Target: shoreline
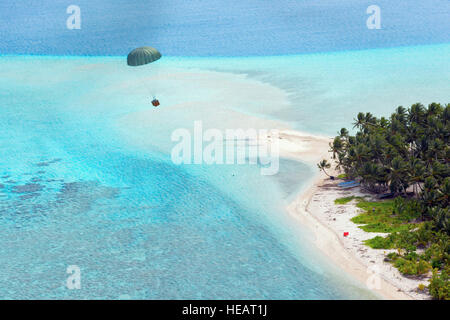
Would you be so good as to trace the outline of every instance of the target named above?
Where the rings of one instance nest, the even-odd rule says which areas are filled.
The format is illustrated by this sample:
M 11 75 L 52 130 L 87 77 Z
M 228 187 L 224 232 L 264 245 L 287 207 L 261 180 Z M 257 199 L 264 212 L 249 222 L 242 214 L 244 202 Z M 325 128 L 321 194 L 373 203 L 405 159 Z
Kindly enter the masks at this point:
M 339 237 L 340 231 L 338 227 L 326 223 L 326 216 L 330 208 L 343 209 L 334 204 L 334 199 L 345 196 L 338 193 L 354 193 L 354 191 L 344 191 L 337 189 L 324 196 L 320 189 L 326 184 L 333 181 L 322 177 L 321 173 L 317 172 L 307 187 L 299 192 L 295 198 L 287 207 L 288 214 L 298 221 L 315 235 L 314 243 L 333 263 L 342 269 L 364 286 L 374 279 L 374 266 L 379 274 L 378 280 L 379 286 L 375 288 L 367 288 L 384 299 L 393 300 L 430 299 L 427 294 L 420 293 L 412 294 L 410 289 L 422 281 L 415 279 L 410 279 L 401 275 L 398 270 L 389 263 L 379 259 L 384 256 L 383 250 L 372 249 L 362 243 L 363 239 L 354 237 L 351 244 L 344 243 L 343 238 L 347 242 L 348 238 Z M 324 158 L 329 159 L 328 143 L 332 139 L 291 130 L 281 130 L 280 135 L 280 156 L 308 163 L 316 163 Z M 344 228 L 352 227 L 351 235 L 355 235 L 355 230 L 359 230 L 358 235 L 366 234 L 368 239 L 378 235 L 374 233 L 368 233 L 362 230 L 345 215 Z M 377 252 L 378 258 L 375 262 L 373 255 L 363 255 L 359 257 L 350 249 L 350 245 L 364 252 L 371 250 Z M 358 210 L 354 205 L 352 210 L 345 209 L 356 216 Z M 328 202 L 326 206 L 321 208 L 317 203 Z
M 270 102 L 276 96 L 281 105 L 290 105 L 289 99 L 285 91 L 272 85 L 240 75 L 236 76 L 229 73 L 208 71 L 196 73 L 190 70 L 175 73 L 177 82 L 195 81 L 211 91 L 209 99 L 190 99 L 186 101 L 173 101 L 169 104 L 170 108 L 160 108 L 156 114 L 153 110 L 143 109 L 122 115 L 119 119 L 119 128 L 131 139 L 127 142 L 145 150 L 155 146 L 155 140 L 159 142 L 156 147 L 163 152 L 169 152 L 173 142 L 164 134 L 177 128 L 184 128 L 186 123 L 205 118 L 205 110 L 209 110 L 213 107 L 217 117 L 210 117 L 203 122 L 204 129 L 213 128 L 219 129 L 248 127 L 259 128 L 276 128 L 280 131 L 278 138 L 280 157 L 297 161 L 315 166 L 317 162 L 324 158 L 329 160 L 328 143 L 332 141 L 331 137 L 317 135 L 295 130 L 282 120 L 262 118 L 259 114 L 252 114 L 251 110 L 232 109 L 227 103 L 239 105 L 245 101 L 256 101 L 266 103 L 262 106 L 271 109 Z M 340 232 L 326 224 L 320 217 L 320 212 L 316 212 L 309 206 L 323 181 L 318 170 L 308 181 L 287 207 L 287 214 L 313 233 L 315 237 L 314 243 L 331 262 L 345 271 L 365 288 L 366 281 L 374 274 L 367 271 L 371 261 L 362 260 L 346 247 L 339 236 Z M 404 287 L 390 281 L 392 277 L 381 274 L 381 288 L 372 292 L 385 299 L 413 299 L 418 298 L 407 294 Z M 215 92 L 217 87 L 227 88 L 226 96 L 233 97 L 232 102 L 219 99 L 225 92 Z M 268 136 L 259 139 L 258 143 L 272 145 L 274 137 Z M 170 74 L 165 76 L 157 75 L 149 81 L 165 81 L 172 78 Z M 179 112 L 181 120 L 173 118 L 173 111 Z M 354 229 L 359 227 L 348 219 L 348 225 L 352 224 Z M 142 139 L 150 134 L 157 139 Z M 245 84 L 245 90 L 241 90 L 241 84 Z M 361 241 L 365 239 L 359 239 L 359 245 L 363 246 Z M 387 272 L 391 273 L 397 269 Z M 333 201 L 340 196 L 336 196 Z M 131 137 L 130 132 L 134 133 Z
M 176 69 L 170 77 L 158 75 L 149 79 L 150 83 L 159 85 L 166 95 L 165 88 L 182 87 L 173 85 L 172 81 L 182 84 L 199 84 L 210 96 L 203 97 L 190 87 L 181 89 L 173 96 L 186 95 L 186 101 L 179 99 L 171 99 L 166 105 L 171 108 L 151 109 L 144 108 L 144 102 L 136 98 L 130 110 L 122 109 L 121 100 L 109 110 L 107 116 L 116 125 L 115 129 L 129 130 L 124 141 L 132 142 L 136 149 L 155 146 L 160 150 L 166 150 L 172 146 L 166 133 L 176 128 L 185 126 L 189 119 L 205 119 L 205 128 L 228 128 L 239 127 L 250 124 L 256 128 L 281 128 L 280 141 L 281 156 L 313 165 L 322 158 L 328 158 L 328 146 L 329 138 L 287 129 L 288 125 L 283 125 L 283 120 L 269 119 L 261 119 L 257 113 L 246 113 L 239 109 L 232 109 L 221 96 L 233 97 L 233 105 L 247 97 L 243 104 L 251 101 L 266 102 L 263 107 L 269 111 L 273 99 L 284 105 L 289 105 L 288 95 L 283 90 L 257 80 L 248 79 L 244 76 L 236 77 L 218 72 L 197 73 L 193 71 L 187 71 L 181 74 Z M 328 227 L 312 209 L 313 199 L 324 180 L 316 167 L 316 173 L 310 176 L 302 189 L 291 196 L 296 197 L 288 207 L 286 214 L 293 217 L 315 234 L 316 245 L 337 265 L 354 277 L 360 276 L 360 280 L 363 285 L 368 276 L 366 266 L 347 250 L 339 236 L 340 232 Z M 139 81 L 125 81 L 109 83 L 94 93 L 88 91 L 79 101 L 87 101 L 100 94 L 107 96 L 111 101 L 131 88 L 142 94 L 138 89 Z M 398 287 L 383 279 L 386 284 L 381 295 L 388 299 L 402 299 L 413 298 L 405 293 L 397 292 Z M 106 108 L 88 109 L 89 103 L 80 103 L 81 113 L 96 112 L 93 116 L 101 116 Z M 83 79 L 85 67 L 84 65 L 77 69 L 79 79 Z M 30 81 L 38 81 L 33 76 Z M 246 90 L 234 91 L 242 87 Z M 108 93 L 115 91 L 109 98 Z M 176 111 L 180 116 L 174 117 Z M 228 89 L 224 95 L 224 88 Z
M 323 223 L 317 215 L 311 212 L 310 207 L 311 202 L 317 191 L 317 187 L 324 181 L 318 174 L 314 180 L 312 185 L 304 192 L 299 195 L 288 207 L 288 212 L 315 234 L 315 245 L 332 261 L 362 284 L 365 285 L 372 275 L 367 265 L 360 261 L 358 258 L 345 248 L 344 244 L 336 231 Z M 398 289 L 402 288 L 396 286 L 384 278 L 383 274 L 380 274 L 381 285 L 379 289 L 369 289 L 380 295 L 384 299 L 393 300 L 407 300 L 414 298 Z

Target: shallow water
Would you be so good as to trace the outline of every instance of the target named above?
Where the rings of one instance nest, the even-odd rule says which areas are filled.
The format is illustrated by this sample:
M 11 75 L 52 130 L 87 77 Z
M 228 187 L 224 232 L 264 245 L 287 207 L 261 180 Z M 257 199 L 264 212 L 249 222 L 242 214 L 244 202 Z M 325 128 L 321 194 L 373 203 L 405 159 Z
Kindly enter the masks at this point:
M 195 298 L 340 299 L 377 298 L 331 264 L 311 246 L 311 233 L 293 222 L 283 209 L 296 192 L 304 188 L 316 169 L 300 163 L 282 160 L 279 175 L 264 178 L 256 166 L 173 166 L 167 153 L 171 149 L 170 132 L 177 127 L 191 128 L 193 120 L 200 119 L 212 128 L 251 119 L 237 116 L 224 120 L 219 111 L 233 111 L 267 120 L 281 120 L 297 129 L 328 135 L 347 125 L 359 110 L 387 115 L 397 104 L 408 105 L 415 102 L 448 102 L 450 45 L 439 45 L 305 55 L 299 53 L 388 47 L 448 42 L 448 1 L 379 1 L 382 11 L 383 30 L 368 30 L 365 25 L 367 1 L 328 1 L 317 2 L 281 0 L 275 8 L 272 1 L 229 1 L 225 8 L 222 1 L 114 1 L 78 1 L 83 17 L 83 30 L 70 31 L 65 28 L 65 1 L 32 1 L 14 4 L 0 3 L 0 54 L 87 55 L 124 55 L 131 49 L 144 43 L 160 48 L 165 58 L 148 68 L 132 71 L 124 65 L 124 57 L 0 57 L 0 298 L 127 298 L 148 299 Z M 66 289 L 66 267 L 77 264 L 81 269 L 82 290 Z M 148 97 L 156 93 L 166 107 L 148 115 Z M 206 58 L 166 57 L 168 56 L 240 56 L 257 55 L 266 57 Z M 250 124 L 261 127 L 281 124 L 257 121 Z
M 178 126 L 190 128 L 197 115 L 194 109 L 183 108 L 183 100 L 215 103 L 218 108 L 237 110 L 267 118 L 289 118 L 294 127 L 324 134 L 337 130 L 340 116 L 354 112 L 343 107 L 345 99 L 336 97 L 337 107 L 328 105 L 330 93 L 339 92 L 355 100 L 364 98 L 364 92 L 358 94 L 353 91 L 356 79 L 341 74 L 351 62 L 366 71 L 365 61 L 382 61 L 388 55 L 394 63 L 413 53 L 417 58 L 402 68 L 394 68 L 395 64 L 384 62 L 365 82 L 369 91 L 382 81 L 386 68 L 397 71 L 393 86 L 385 89 L 403 99 L 401 89 L 427 82 L 426 90 L 418 91 L 413 99 L 419 101 L 430 96 L 446 99 L 445 87 L 448 46 L 440 46 L 394 49 L 342 54 L 331 60 L 336 54 L 288 57 L 202 59 L 184 58 L 168 58 L 155 68 L 136 73 L 128 71 L 121 58 L 97 58 L 1 57 L 0 62 L 0 79 L 2 115 L 0 119 L 0 185 L 0 222 L 2 226 L 0 256 L 2 262 L 0 295 L 5 298 L 118 298 L 127 295 L 133 298 L 238 298 L 325 299 L 370 297 L 369 293 L 361 289 L 347 276 L 338 276 L 335 268 L 311 248 L 308 231 L 293 225 L 282 209 L 305 184 L 315 168 L 287 161 L 281 163 L 279 174 L 273 177 L 261 177 L 258 167 L 240 166 L 173 166 L 168 155 L 170 131 Z M 121 120 L 136 112 L 148 112 L 147 90 L 158 92 L 166 107 L 143 122 L 143 126 Z M 83 291 L 67 290 L 64 283 L 67 265 L 80 265 L 83 277 Z M 330 84 L 328 91 L 299 91 L 299 76 L 307 83 Z M 280 97 L 284 110 L 274 113 L 264 94 Z M 199 118 L 212 125 L 223 120 L 212 108 Z M 215 81 L 225 84 L 230 95 L 240 98 L 220 103 L 221 90 Z M 315 113 L 302 103 L 305 99 L 316 103 L 327 112 Z M 326 69 L 330 65 L 336 66 L 325 81 L 318 66 Z M 378 101 L 383 112 L 391 107 Z M 341 80 L 336 88 L 331 84 L 337 77 Z M 321 126 L 323 120 L 334 125 Z M 305 98 L 296 103 L 299 93 Z M 362 77 L 363 71 L 352 71 Z M 272 85 L 279 80 L 278 88 Z
M 65 59 L 50 58 L 4 57 L 0 59 L 1 81 L 0 158 L 0 223 L 2 227 L 0 254 L 0 297 L 5 298 L 230 298 L 323 299 L 373 297 L 347 277 L 337 275 L 336 270 L 310 248 L 307 231 L 287 226 L 288 218 L 281 208 L 302 184 L 283 183 L 283 175 L 294 169 L 299 180 L 311 175 L 311 169 L 305 165 L 282 161 L 280 176 L 269 178 L 261 176 L 258 167 L 240 166 L 173 166 L 167 154 L 134 145 L 118 122 L 124 115 L 141 110 L 140 99 L 146 99 L 138 82 L 127 87 L 128 97 L 119 88 L 125 83 L 133 83 L 134 75 L 122 73 L 120 59 L 83 58 Z M 82 273 L 82 290 L 69 290 L 65 287 L 66 269 L 70 265 L 78 265 Z M 157 146 L 157 136 L 149 131 L 145 137 Z M 201 86 L 195 94 L 201 96 L 210 90 Z M 193 124 L 179 115 L 178 121 L 188 126 Z
M 419 101 L 425 105 L 434 102 L 445 104 L 450 101 L 448 86 L 450 79 L 450 44 L 436 45 L 407 47 L 299 55 L 219 59 L 211 58 L 202 59 L 190 58 L 180 60 L 172 58 L 178 66 L 197 68 L 241 74 L 282 89 L 287 95 L 288 103 L 274 99 L 273 105 L 259 103 L 245 106 L 245 111 L 263 116 L 281 119 L 296 129 L 321 135 L 334 136 L 341 127 L 352 129 L 352 121 L 358 112 L 370 112 L 377 116 L 389 116 L 397 106 L 407 107 Z

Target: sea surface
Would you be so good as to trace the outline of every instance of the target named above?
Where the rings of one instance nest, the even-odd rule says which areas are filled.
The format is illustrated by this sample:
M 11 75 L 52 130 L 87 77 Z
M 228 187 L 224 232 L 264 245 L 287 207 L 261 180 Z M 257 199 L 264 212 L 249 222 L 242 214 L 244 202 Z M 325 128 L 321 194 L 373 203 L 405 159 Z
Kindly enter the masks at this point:
M 378 1 L 382 14 L 382 30 L 368 30 L 365 24 L 368 1 L 277 1 L 230 1 L 171 1 L 78 1 L 82 14 L 82 30 L 69 30 L 65 27 L 67 2 L 61 1 L 29 1 L 25 3 L 0 2 L 0 118 L 0 299 L 47 299 L 343 299 L 376 298 L 314 249 L 309 231 L 293 223 L 283 209 L 296 194 L 307 186 L 316 169 L 304 163 L 281 160 L 279 175 L 262 177 L 258 166 L 175 166 L 167 150 L 173 125 L 193 126 L 191 110 L 180 108 L 188 100 L 200 104 L 213 101 L 223 108 L 264 119 L 277 120 L 295 129 L 330 136 L 343 126 L 349 127 L 357 111 L 386 115 L 399 104 L 449 102 L 449 6 L 449 1 Z M 125 56 L 129 50 L 143 44 L 153 45 L 163 52 L 163 60 L 138 71 L 126 67 Z M 150 126 L 134 126 L 124 119 L 136 113 L 149 111 L 148 98 L 155 93 L 166 108 L 149 119 Z M 69 290 L 66 285 L 67 266 L 77 265 L 81 271 L 81 290 Z M 221 117 L 212 106 L 199 120 L 218 121 Z M 211 87 L 211 83 L 227 83 L 227 88 Z
M 156 47 L 165 55 L 178 56 L 231 56 L 276 55 L 366 49 L 444 43 L 450 42 L 450 2 L 446 0 L 376 0 L 266 0 L 157 0 L 121 0 L 105 1 L 79 0 L 71 2 L 60 0 L 30 0 L 13 2 L 0 1 L 0 53 L 71 55 L 126 55 L 131 49 L 146 44 Z M 65 12 L 69 5 L 77 5 L 81 11 L 81 30 L 68 30 L 65 23 L 70 15 Z M 366 23 L 370 15 L 365 11 L 372 5 L 380 7 L 381 29 L 368 29 Z

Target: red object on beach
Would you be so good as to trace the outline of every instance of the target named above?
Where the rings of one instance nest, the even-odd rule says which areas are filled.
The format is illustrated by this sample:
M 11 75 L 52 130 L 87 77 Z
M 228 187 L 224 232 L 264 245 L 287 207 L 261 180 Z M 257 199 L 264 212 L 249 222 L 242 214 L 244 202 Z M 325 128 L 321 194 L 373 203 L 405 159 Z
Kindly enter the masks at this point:
M 344 232 L 343 235 L 345 237 L 347 237 L 349 234 L 349 232 Z
M 160 105 L 159 101 L 157 99 L 153 99 L 155 100 L 152 100 L 152 105 L 156 107 Z

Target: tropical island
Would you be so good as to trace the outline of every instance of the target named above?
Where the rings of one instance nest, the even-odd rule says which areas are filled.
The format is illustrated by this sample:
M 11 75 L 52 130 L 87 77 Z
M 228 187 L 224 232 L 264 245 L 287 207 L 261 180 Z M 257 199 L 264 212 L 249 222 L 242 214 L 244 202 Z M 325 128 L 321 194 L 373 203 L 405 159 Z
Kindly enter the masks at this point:
M 331 176 L 331 180 L 346 180 L 335 185 L 346 190 L 357 188 L 360 192 L 333 200 L 337 206 L 351 203 L 358 208 L 358 215 L 352 216 L 351 221 L 359 226 L 364 232 L 384 234 L 358 241 L 371 248 L 383 250 L 384 262 L 392 264 L 404 277 L 415 279 L 421 282 L 417 287 L 418 292 L 427 293 L 436 299 L 450 299 L 450 268 L 449 264 L 450 246 L 450 212 L 448 207 L 450 191 L 450 150 L 449 146 L 450 126 L 450 104 L 442 105 L 434 102 L 425 107 L 419 103 L 415 103 L 410 108 L 398 107 L 389 118 L 382 117 L 378 118 L 370 113 L 359 113 L 354 120 L 355 135 L 351 135 L 347 129 L 343 128 L 330 144 L 331 160 L 324 159 L 318 163 L 318 167 L 328 175 L 334 162 L 337 177 Z

